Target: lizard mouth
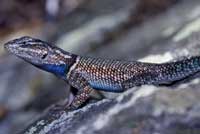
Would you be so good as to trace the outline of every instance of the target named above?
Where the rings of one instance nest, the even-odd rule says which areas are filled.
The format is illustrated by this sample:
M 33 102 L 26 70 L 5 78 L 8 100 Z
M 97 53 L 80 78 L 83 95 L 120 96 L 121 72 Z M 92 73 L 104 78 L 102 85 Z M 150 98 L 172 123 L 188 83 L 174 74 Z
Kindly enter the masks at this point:
M 20 58 L 35 65 L 41 64 L 42 63 L 46 61 L 47 61 L 48 52 L 48 48 L 46 44 L 43 42 L 39 40 L 29 37 L 25 36 L 17 39 L 12 40 L 4 44 L 4 48 L 10 53 L 15 55 Z
M 16 41 L 17 40 L 13 40 L 11 41 L 10 41 L 4 44 L 4 47 L 8 52 L 16 54 L 16 49 L 17 49 L 19 45 Z
M 15 54 L 17 54 L 19 48 L 23 45 L 24 45 L 25 41 L 26 41 L 31 38 L 27 36 L 23 36 L 25 37 L 18 38 L 10 41 L 4 44 L 4 48 L 9 52 Z

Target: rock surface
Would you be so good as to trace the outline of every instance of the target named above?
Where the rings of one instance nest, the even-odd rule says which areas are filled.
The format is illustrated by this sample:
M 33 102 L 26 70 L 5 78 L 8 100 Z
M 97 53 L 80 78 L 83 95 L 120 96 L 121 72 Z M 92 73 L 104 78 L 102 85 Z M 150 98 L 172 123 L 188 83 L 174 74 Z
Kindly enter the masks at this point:
M 123 94 L 114 100 L 103 100 L 94 104 L 91 104 L 79 110 L 73 111 L 75 112 L 64 113 L 60 111 L 55 113 L 60 114 L 50 123 L 46 124 L 46 118 L 43 118 L 31 125 L 25 133 L 35 133 L 62 134 L 68 133 L 79 134 L 97 134 L 104 134 L 108 133 L 115 134 L 139 134 L 160 133 L 164 134 L 191 133 L 197 134 L 199 131 L 199 103 L 200 91 L 194 89 L 194 87 L 198 87 L 199 81 L 197 78 L 188 85 L 176 87 L 175 89 L 163 87 L 145 86 L 138 88 L 133 89 Z M 49 117 L 53 117 L 52 113 Z

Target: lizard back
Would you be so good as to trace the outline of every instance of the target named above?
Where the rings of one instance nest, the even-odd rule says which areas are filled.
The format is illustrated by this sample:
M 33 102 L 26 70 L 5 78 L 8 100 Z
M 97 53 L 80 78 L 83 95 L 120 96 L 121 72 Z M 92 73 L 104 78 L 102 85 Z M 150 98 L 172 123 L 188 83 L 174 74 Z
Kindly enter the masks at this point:
M 78 61 L 76 66 L 74 69 L 75 72 L 78 73 L 85 78 L 92 87 L 98 90 L 110 91 L 115 92 L 121 92 L 129 88 L 146 84 L 164 84 L 168 83 L 185 78 L 186 76 L 190 75 L 195 72 L 199 71 L 200 67 L 200 58 L 198 57 L 192 57 L 192 58 L 179 61 L 175 62 L 171 62 L 160 64 L 149 63 L 145 63 L 134 61 L 125 61 L 106 59 L 96 58 L 84 57 L 80 57 L 79 61 Z

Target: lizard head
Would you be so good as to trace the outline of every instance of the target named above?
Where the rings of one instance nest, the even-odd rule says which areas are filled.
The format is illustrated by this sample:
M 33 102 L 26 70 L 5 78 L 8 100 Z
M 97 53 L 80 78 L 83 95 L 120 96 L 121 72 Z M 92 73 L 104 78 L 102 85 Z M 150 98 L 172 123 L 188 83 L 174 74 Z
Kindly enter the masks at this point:
M 10 53 L 12 53 L 30 63 L 39 68 L 49 72 L 54 73 L 54 74 L 62 77 L 66 76 L 66 74 L 69 69 L 69 68 L 75 61 L 76 56 L 65 51 L 55 46 L 51 45 L 46 42 L 26 36 L 7 42 L 4 46 L 6 50 L 7 49 Z

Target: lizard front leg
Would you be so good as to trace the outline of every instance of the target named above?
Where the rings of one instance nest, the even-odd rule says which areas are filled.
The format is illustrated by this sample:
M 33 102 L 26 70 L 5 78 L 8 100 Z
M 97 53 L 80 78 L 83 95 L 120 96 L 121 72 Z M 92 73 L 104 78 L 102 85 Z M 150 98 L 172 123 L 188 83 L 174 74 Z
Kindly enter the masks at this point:
M 78 108 L 90 97 L 90 93 L 94 90 L 85 79 L 86 78 L 83 78 L 80 74 L 76 73 L 72 75 L 74 77 L 70 77 L 68 81 L 70 85 L 77 89 L 78 89 L 78 91 L 74 98 L 73 99 L 70 103 L 67 108 L 67 110 L 74 110 Z
M 87 100 L 88 100 L 88 99 L 90 96 L 91 91 L 94 90 L 89 86 L 87 86 L 85 87 L 79 91 L 77 95 L 76 95 L 72 101 L 69 106 L 69 110 L 74 110 L 78 108 Z

